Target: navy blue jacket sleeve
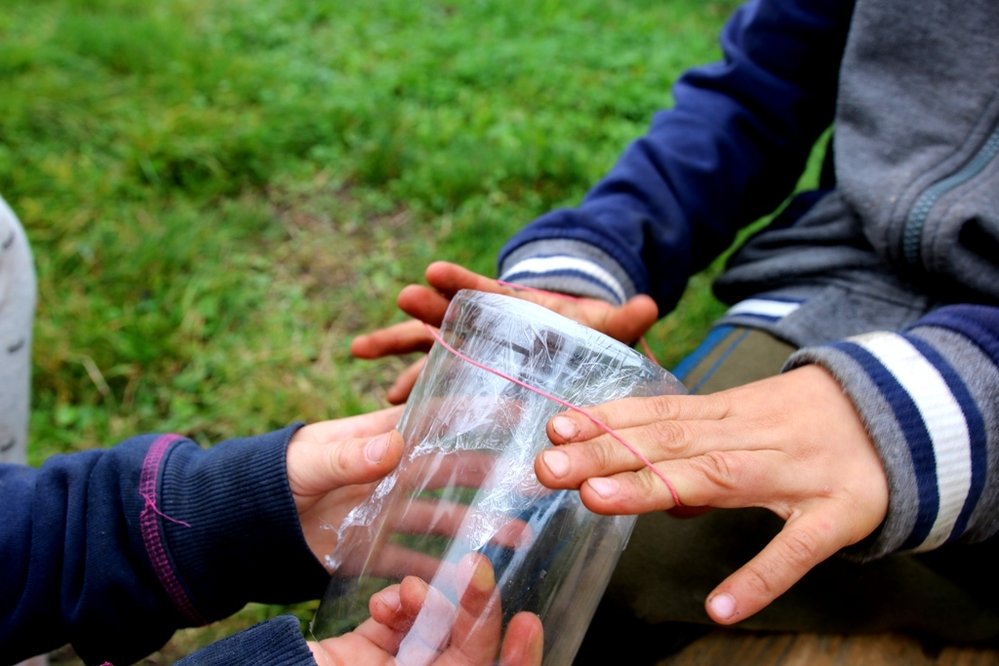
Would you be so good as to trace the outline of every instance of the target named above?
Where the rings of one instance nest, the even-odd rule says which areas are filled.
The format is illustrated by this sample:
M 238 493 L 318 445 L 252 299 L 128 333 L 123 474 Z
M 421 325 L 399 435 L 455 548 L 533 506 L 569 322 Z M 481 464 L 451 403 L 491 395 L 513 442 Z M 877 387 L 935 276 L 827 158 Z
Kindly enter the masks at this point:
M 292 616 L 282 616 L 255 626 L 213 644 L 177 662 L 176 666 L 315 666 L 316 663 L 299 627 L 297 619 Z
M 689 71 L 674 85 L 674 107 L 657 113 L 647 134 L 630 145 L 607 176 L 589 192 L 578 208 L 553 211 L 533 222 L 506 245 L 500 254 L 500 274 L 512 280 L 530 284 L 531 276 L 510 274 L 514 264 L 552 251 L 551 241 L 574 241 L 600 248 L 606 257 L 617 263 L 632 282 L 622 291 L 652 294 L 664 315 L 672 310 L 684 290 L 689 276 L 702 269 L 732 244 L 738 230 L 775 209 L 790 195 L 819 136 L 833 122 L 838 72 L 853 4 L 842 0 L 760 0 L 747 3 L 732 16 L 721 36 L 724 61 Z
M 257 437 L 227 441 L 205 450 L 178 435 L 141 435 L 112 448 L 53 457 L 38 469 L 9 465 L 0 466 L 0 501 L 5 515 L 0 524 L 0 613 L 0 653 L 15 660 L 71 643 L 87 663 L 131 663 L 160 647 L 178 627 L 203 624 L 227 616 L 249 602 L 287 603 L 320 597 L 329 578 L 305 543 L 287 481 L 285 451 L 294 427 Z

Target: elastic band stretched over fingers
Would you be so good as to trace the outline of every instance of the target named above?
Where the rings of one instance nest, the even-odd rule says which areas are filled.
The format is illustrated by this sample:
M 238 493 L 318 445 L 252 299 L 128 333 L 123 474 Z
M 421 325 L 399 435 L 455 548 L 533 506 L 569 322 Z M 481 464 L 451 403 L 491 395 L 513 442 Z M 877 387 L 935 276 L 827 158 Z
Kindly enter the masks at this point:
M 491 373 L 535 393 L 569 409 L 580 413 L 626 448 L 662 481 L 668 489 L 676 507 L 684 506 L 675 488 L 666 475 L 660 470 L 643 454 L 609 426 L 586 409 L 572 404 L 537 387 L 532 386 L 500 371 L 483 364 L 462 353 L 446 342 L 436 329 L 425 324 L 429 332 L 440 345 L 448 351 L 464 361 L 478 368 Z

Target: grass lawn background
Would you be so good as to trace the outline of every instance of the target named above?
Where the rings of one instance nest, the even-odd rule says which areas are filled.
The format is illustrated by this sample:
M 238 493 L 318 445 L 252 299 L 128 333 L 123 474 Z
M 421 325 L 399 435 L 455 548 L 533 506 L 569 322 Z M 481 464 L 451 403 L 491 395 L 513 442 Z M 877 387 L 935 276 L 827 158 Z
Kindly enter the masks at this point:
M 31 463 L 38 464 L 51 454 L 107 446 L 139 432 L 180 431 L 204 443 L 279 428 L 290 421 L 340 417 L 384 405 L 384 389 L 406 361 L 354 361 L 347 351 L 352 336 L 402 319 L 394 304 L 396 294 L 434 259 L 450 259 L 491 276 L 500 245 L 526 222 L 556 206 L 574 205 L 630 141 L 644 131 L 654 111 L 671 103 L 670 85 L 685 67 L 718 58 L 716 35 L 734 0 L 522 2 L 455 0 L 448 2 L 301 0 L 256 3 L 245 0 L 4 0 L 0 16 L 0 192 L 20 216 L 32 243 L 39 276 L 39 304 L 34 343 Z M 647 340 L 667 368 L 688 352 L 720 309 L 707 292 L 713 270 L 695 277 L 681 307 L 654 327 Z M 287 609 L 253 605 L 237 617 L 212 628 L 182 632 L 152 663 L 164 663 L 205 642 Z M 291 608 L 307 621 L 315 606 Z

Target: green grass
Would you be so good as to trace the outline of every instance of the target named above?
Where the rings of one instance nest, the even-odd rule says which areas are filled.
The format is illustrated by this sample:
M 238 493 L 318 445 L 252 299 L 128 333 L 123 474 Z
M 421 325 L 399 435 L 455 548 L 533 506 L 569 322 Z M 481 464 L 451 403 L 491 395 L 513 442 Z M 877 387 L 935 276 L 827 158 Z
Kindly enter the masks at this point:
M 397 319 L 394 294 L 435 258 L 449 258 L 491 275 L 498 246 L 525 222 L 554 206 L 572 204 L 608 168 L 627 141 L 642 132 L 653 110 L 669 102 L 669 84 L 685 66 L 716 57 L 715 34 L 731 2 L 537 2 L 515 9 L 501 2 L 418 3 L 256 2 L 174 0 L 148 5 L 120 1 L 10 0 L 0 12 L 0 179 L 3 194 L 19 213 L 33 242 L 40 279 L 40 306 L 36 336 L 32 461 L 37 462 L 53 452 L 105 445 L 139 431 L 177 429 L 206 441 L 276 427 L 295 418 L 311 419 L 356 412 L 380 403 L 382 387 L 399 363 L 353 363 L 345 350 L 352 335 Z M 668 364 L 684 353 L 716 310 L 705 296 L 705 279 L 664 337 L 659 330 L 649 336 Z
M 277 428 L 294 419 L 312 420 L 356 413 L 383 404 L 384 388 L 405 361 L 357 362 L 348 356 L 352 336 L 400 319 L 394 296 L 434 259 L 450 259 L 491 275 L 500 244 L 529 220 L 555 206 L 573 205 L 646 125 L 655 110 L 670 103 L 669 85 L 684 68 L 717 57 L 716 34 L 736 0 L 637 0 L 509 3 L 496 0 L 454 0 L 450 2 L 290 0 L 284 2 L 175 0 L 6 0 L 0 9 L 0 191 L 22 218 L 36 253 L 40 301 L 35 339 L 31 462 L 37 463 L 53 453 L 105 446 L 141 431 L 180 431 L 205 442 Z M 681 307 L 648 335 L 654 349 L 667 367 L 689 351 L 721 308 L 709 296 L 710 273 L 696 277 Z

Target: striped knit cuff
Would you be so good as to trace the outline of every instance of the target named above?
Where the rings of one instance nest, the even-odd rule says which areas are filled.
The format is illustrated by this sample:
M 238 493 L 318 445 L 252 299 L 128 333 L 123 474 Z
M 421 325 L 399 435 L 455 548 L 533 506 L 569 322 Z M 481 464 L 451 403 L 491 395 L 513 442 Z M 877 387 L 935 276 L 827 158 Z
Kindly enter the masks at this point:
M 886 469 L 891 493 L 888 515 L 882 529 L 866 555 L 876 556 L 898 551 L 921 551 L 933 549 L 962 535 L 982 493 L 986 472 L 986 464 L 980 412 L 959 373 L 933 346 L 917 336 L 883 332 L 867 334 L 825 346 L 802 349 L 790 358 L 785 370 L 808 363 L 820 363 L 838 379 L 856 407 L 878 449 Z
M 601 300 L 620 305 L 636 293 L 633 283 L 621 267 L 612 258 L 597 247 L 576 240 L 555 239 L 530 243 L 521 247 L 505 258 L 501 266 L 500 279 L 530 287 Z

